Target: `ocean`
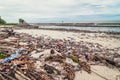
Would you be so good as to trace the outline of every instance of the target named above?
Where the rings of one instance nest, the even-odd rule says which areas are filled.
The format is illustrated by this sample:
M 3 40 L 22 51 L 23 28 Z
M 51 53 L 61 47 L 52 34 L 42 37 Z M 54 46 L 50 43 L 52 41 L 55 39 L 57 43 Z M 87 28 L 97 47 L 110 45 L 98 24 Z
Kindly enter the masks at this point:
M 120 32 L 120 27 L 83 27 L 69 26 L 39 26 L 39 28 L 49 28 L 62 29 L 75 29 L 80 30 L 93 31 L 97 31 L 110 32 Z

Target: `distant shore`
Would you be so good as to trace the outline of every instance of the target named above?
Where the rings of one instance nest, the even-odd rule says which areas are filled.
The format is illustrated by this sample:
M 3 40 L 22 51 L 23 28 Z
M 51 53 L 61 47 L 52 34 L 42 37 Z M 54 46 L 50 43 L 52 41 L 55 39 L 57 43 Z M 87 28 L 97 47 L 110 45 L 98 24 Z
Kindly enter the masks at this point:
M 99 23 L 95 22 L 93 23 L 89 23 L 85 22 L 87 23 L 31 23 L 31 24 L 45 26 L 70 26 L 83 27 L 120 27 L 120 23 Z
M 112 32 L 108 31 L 110 32 L 102 31 L 96 31 L 84 30 L 72 29 L 59 28 L 39 28 L 37 29 L 49 30 L 53 30 L 62 31 L 75 32 L 82 32 L 95 33 L 101 33 L 114 34 L 120 34 L 120 32 L 114 32 L 110 31 Z

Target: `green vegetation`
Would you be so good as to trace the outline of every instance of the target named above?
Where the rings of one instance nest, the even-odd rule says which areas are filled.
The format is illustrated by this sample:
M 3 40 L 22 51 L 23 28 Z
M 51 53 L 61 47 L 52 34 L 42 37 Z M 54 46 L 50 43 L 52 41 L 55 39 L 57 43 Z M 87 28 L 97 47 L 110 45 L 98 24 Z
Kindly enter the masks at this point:
M 2 19 L 0 15 L 0 25 L 12 25 L 10 26 L 14 25 L 12 26 L 19 24 L 17 23 L 8 23 L 3 19 Z M 26 21 L 25 20 L 20 18 L 19 21 L 19 23 L 24 24 L 22 23 L 26 23 Z
M 4 59 L 3 58 L 7 57 L 6 54 L 0 53 L 0 59 Z
M 19 23 L 23 23 L 21 24 L 25 23 L 25 20 L 24 19 L 19 19 Z
M 0 25 L 2 25 L 6 24 L 6 21 L 4 20 L 0 17 Z
M 8 23 L 5 25 L 17 25 L 17 23 Z
M 79 61 L 78 57 L 71 55 L 67 56 L 73 60 L 73 62 L 79 63 L 77 64 L 81 65 L 83 63 Z

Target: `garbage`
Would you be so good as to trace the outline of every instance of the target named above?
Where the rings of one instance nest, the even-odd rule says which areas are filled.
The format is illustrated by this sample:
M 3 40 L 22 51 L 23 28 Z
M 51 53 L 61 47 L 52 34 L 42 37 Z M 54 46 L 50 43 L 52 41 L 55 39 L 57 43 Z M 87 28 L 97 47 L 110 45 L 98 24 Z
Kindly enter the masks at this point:
M 15 50 L 17 51 L 9 57 L 4 59 L 1 61 L 0 62 L 0 63 L 5 64 L 8 62 L 10 62 L 12 60 L 21 56 L 19 53 L 19 50 Z
M 52 54 L 54 54 L 55 52 L 52 48 L 50 52 Z
M 59 80 L 57 79 L 66 80 L 74 80 L 75 76 L 75 72 L 78 71 L 83 70 L 89 73 L 89 75 L 92 71 L 91 70 L 91 63 L 96 63 L 93 65 L 98 65 L 101 63 L 107 66 L 111 65 L 115 67 L 120 68 L 120 55 L 118 54 L 119 48 L 114 50 L 107 49 L 100 45 L 100 44 L 84 42 L 76 42 L 68 40 L 62 40 L 49 38 L 39 37 L 33 37 L 30 35 L 22 33 L 13 33 L 15 32 L 11 29 L 2 29 L 0 33 L 0 65 L 0 80 L 22 80 L 20 79 L 27 80 Z M 8 38 L 12 37 L 14 38 L 10 39 Z M 6 39 L 10 40 L 8 41 L 4 40 Z
M 68 63 L 72 63 L 74 61 L 70 58 L 66 58 L 66 62 Z
M 1 29 L 0 30 L 0 40 L 7 38 L 14 35 L 13 29 L 11 28 L 3 28 Z
M 68 56 L 72 53 L 71 52 L 70 50 L 66 52 L 65 55 Z
M 44 69 L 45 69 L 47 73 L 51 74 L 56 72 L 59 76 L 60 75 L 60 71 L 53 67 L 46 64 L 44 65 Z
M 66 59 L 62 56 L 58 55 L 54 56 L 50 56 L 46 58 L 45 57 L 45 61 L 47 61 L 58 62 L 63 63 L 63 60 Z
M 74 68 L 74 70 L 79 71 L 80 69 L 80 68 L 77 64 Z
M 73 80 L 75 76 L 75 72 L 72 65 L 70 64 L 66 64 L 65 62 L 64 66 L 64 70 L 68 73 L 65 77 L 64 79 Z

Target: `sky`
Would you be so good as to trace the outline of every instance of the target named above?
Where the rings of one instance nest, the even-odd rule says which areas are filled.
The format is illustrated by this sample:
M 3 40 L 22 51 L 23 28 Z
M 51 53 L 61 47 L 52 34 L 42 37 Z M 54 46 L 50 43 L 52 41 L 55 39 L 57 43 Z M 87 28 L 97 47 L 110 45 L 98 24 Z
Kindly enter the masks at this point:
M 105 14 L 106 15 L 111 15 L 111 19 L 114 18 L 114 15 L 120 15 L 120 0 L 0 0 L 0 16 L 6 20 L 8 22 L 17 22 L 19 18 L 22 18 L 29 22 L 39 22 L 43 20 L 44 22 L 46 18 L 47 19 L 51 21 L 57 19 L 57 21 L 60 21 L 61 19 L 65 19 L 66 16 L 67 21 L 69 21 L 69 18 L 67 17 L 74 17 L 78 18 L 75 16 L 89 16 L 100 15 L 104 18 Z M 96 20 L 99 20 L 99 17 L 96 17 Z M 117 20 L 119 19 L 116 16 Z M 79 20 L 79 19 L 76 20 L 80 21 Z M 89 22 L 89 19 L 88 20 Z

